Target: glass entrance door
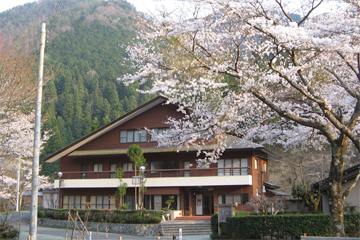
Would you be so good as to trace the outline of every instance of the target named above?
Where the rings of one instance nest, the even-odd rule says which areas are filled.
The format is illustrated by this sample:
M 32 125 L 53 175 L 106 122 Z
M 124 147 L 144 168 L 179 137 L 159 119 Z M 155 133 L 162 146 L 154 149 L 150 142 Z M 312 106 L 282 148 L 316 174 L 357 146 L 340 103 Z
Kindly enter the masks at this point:
M 214 214 L 214 199 L 213 195 L 203 195 L 203 215 L 210 216 Z

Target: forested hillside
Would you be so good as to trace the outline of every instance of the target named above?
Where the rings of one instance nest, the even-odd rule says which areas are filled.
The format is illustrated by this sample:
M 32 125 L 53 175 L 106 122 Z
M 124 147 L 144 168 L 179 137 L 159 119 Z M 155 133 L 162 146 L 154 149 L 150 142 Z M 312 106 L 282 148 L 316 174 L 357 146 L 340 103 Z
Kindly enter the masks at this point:
M 23 50 L 37 54 L 41 21 L 47 23 L 48 39 L 45 52 L 45 72 L 50 69 L 56 69 L 54 77 L 44 76 L 48 80 L 44 88 L 44 95 L 42 111 L 44 124 L 42 129 L 50 130 L 53 134 L 46 144 L 42 154 L 42 158 L 51 154 L 102 125 L 118 117 L 148 100 L 151 96 L 144 96 L 135 91 L 139 85 L 125 86 L 115 79 L 129 71 L 123 64 L 126 55 L 124 46 L 134 38 L 136 31 L 134 22 L 139 17 L 129 3 L 121 0 L 117 1 L 43 0 L 18 7 L 0 14 L 0 34 L 4 36 L 7 41 L 17 41 Z M 56 171 L 57 165 L 44 164 L 42 169 L 43 173 L 48 175 Z

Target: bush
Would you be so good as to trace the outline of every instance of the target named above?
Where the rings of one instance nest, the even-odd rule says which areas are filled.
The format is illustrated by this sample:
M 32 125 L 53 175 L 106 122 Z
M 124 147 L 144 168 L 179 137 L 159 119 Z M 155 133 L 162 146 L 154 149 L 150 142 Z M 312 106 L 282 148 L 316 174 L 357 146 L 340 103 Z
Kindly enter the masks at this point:
M 232 239 L 258 239 L 267 237 L 280 239 L 291 238 L 299 238 L 305 234 L 305 233 L 310 236 L 331 236 L 330 225 L 330 215 L 320 214 L 313 215 L 308 214 L 304 215 L 297 214 L 295 215 L 279 215 L 271 216 L 273 215 L 234 217 L 228 217 L 227 222 L 221 225 L 221 237 L 228 234 Z M 349 236 L 349 235 L 353 234 L 354 230 L 358 228 L 360 219 L 360 214 L 348 214 L 344 216 L 345 233 Z M 213 235 L 218 234 L 217 227 L 217 214 L 212 216 L 211 221 Z
M 73 209 L 69 212 L 74 219 L 77 211 L 82 220 L 84 220 L 86 212 L 89 212 L 89 221 L 96 222 L 119 223 L 126 223 L 149 224 L 160 223 L 162 217 L 163 211 L 145 210 L 130 210 L 126 211 L 118 210 L 91 210 L 77 209 Z M 46 209 L 44 210 L 38 211 L 38 218 L 47 218 L 63 220 L 68 220 L 68 209 Z

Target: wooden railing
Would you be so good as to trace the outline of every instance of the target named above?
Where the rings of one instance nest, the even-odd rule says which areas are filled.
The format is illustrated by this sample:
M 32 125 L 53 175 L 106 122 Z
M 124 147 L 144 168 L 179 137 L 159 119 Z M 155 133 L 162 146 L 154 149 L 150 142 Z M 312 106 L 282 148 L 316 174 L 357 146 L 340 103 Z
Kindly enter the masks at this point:
M 218 168 L 180 169 L 161 169 L 145 170 L 144 174 L 146 178 L 171 177 L 188 177 L 211 176 L 223 176 L 246 175 L 251 175 L 250 167 L 239 167 L 235 168 L 233 167 L 231 168 Z M 116 178 L 115 171 L 77 171 L 75 172 L 63 172 L 62 179 L 86 179 L 109 178 Z M 135 171 L 134 170 L 130 171 L 124 171 L 123 178 L 131 178 L 135 175 Z

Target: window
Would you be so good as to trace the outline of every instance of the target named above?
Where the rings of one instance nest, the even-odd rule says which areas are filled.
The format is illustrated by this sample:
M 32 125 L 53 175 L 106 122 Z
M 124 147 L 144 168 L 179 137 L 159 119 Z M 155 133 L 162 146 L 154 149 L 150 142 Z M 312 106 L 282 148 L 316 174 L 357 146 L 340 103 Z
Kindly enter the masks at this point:
M 133 163 L 123 163 L 123 171 L 132 171 L 133 169 Z
M 219 194 L 218 197 L 218 204 L 235 204 L 235 202 L 236 202 L 241 205 L 242 205 L 246 204 L 249 200 L 248 193 L 243 193 L 239 194 Z
M 87 177 L 87 172 L 86 174 L 87 170 L 87 164 L 81 164 L 81 171 L 85 173 L 81 173 L 81 177 L 82 179 L 86 179 Z
M 115 200 L 114 196 L 105 195 L 103 196 L 99 195 L 101 196 L 90 196 L 90 208 L 93 209 L 115 209 Z
M 110 171 L 112 171 L 112 173 L 110 173 L 110 178 L 116 178 L 116 173 L 113 172 L 116 172 L 117 168 L 116 167 L 116 163 L 112 163 L 114 164 L 110 164 Z
M 168 131 L 169 129 L 169 127 L 165 127 L 163 128 L 156 128 L 152 129 L 153 132 L 158 135 L 162 135 Z M 152 134 L 151 139 L 151 141 L 156 141 L 153 136 Z
M 103 164 L 94 164 L 94 170 L 95 172 L 102 171 L 103 171 Z
M 257 171 L 258 167 L 258 161 L 259 160 L 255 159 L 255 163 L 253 164 L 256 166 L 254 166 Z
M 76 195 L 64 195 L 63 198 L 63 208 L 66 209 L 86 209 L 86 203 L 85 205 L 86 200 L 86 196 Z
M 263 164 L 263 171 L 266 172 L 267 171 L 267 167 L 265 161 Z
M 128 209 L 135 209 L 135 196 L 133 195 L 125 195 L 125 203 L 128 204 Z
M 241 175 L 248 175 L 248 160 L 247 158 L 243 158 L 241 159 L 219 159 L 218 162 L 218 176 L 222 176 Z M 222 168 L 230 168 L 228 169 L 220 169 Z M 237 168 L 235 169 L 229 169 L 231 168 Z
M 141 131 L 137 130 L 121 130 L 120 133 L 120 143 L 125 143 L 142 142 L 147 142 L 147 133 L 145 130 Z
M 190 166 L 190 161 L 185 161 L 184 164 L 184 169 L 190 169 L 191 165 Z M 184 171 L 184 177 L 190 177 L 190 171 Z
M 154 171 L 152 170 L 161 169 L 179 169 L 179 162 L 177 161 L 154 161 L 156 162 L 151 162 L 151 173 L 157 173 L 160 171 Z

